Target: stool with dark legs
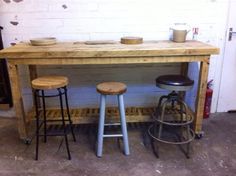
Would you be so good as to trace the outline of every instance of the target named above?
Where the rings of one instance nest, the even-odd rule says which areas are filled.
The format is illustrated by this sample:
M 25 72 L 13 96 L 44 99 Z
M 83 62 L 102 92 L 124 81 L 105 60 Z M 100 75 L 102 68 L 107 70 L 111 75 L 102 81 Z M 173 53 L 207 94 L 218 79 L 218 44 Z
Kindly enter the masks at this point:
M 47 142 L 47 136 L 64 136 L 69 161 L 71 159 L 71 155 L 70 153 L 67 135 L 68 133 L 66 122 L 69 122 L 69 129 L 72 134 L 74 142 L 75 141 L 76 141 L 75 135 L 74 133 L 72 121 L 70 115 L 68 102 L 67 93 L 68 78 L 67 78 L 63 76 L 45 76 L 34 79 L 31 83 L 32 87 L 34 91 L 35 106 L 36 116 L 36 150 L 35 159 L 38 160 L 39 142 L 39 137 L 42 136 L 44 137 L 44 142 Z M 47 119 L 46 113 L 46 109 L 45 98 L 49 98 L 50 97 L 59 97 L 60 105 L 61 119 Z M 63 132 L 57 133 L 52 133 L 48 132 L 47 128 L 47 124 L 51 122 L 61 122 L 62 128 L 63 128 Z M 69 119 L 65 119 L 63 104 L 63 99 L 62 95 L 64 95 L 66 107 L 66 112 Z M 56 89 L 58 93 L 51 95 L 45 95 L 45 92 L 52 89 Z M 40 107 L 39 109 L 38 100 L 42 98 L 42 110 Z M 40 133 L 40 129 L 43 125 L 43 134 Z M 44 119 L 40 119 L 40 114 L 42 114 L 43 118 Z
M 166 89 L 172 92 L 167 95 L 161 96 L 159 100 L 158 105 L 155 112 L 153 113 L 154 123 L 149 127 L 148 132 L 151 137 L 152 141 L 152 146 L 154 154 L 159 158 L 159 152 L 157 148 L 154 143 L 155 141 L 162 142 L 168 144 L 172 144 L 179 145 L 185 154 L 188 159 L 189 155 L 190 142 L 194 139 L 195 135 L 193 131 L 190 127 L 193 121 L 193 116 L 189 112 L 188 108 L 186 104 L 183 100 L 183 98 L 180 93 L 182 93 L 192 88 L 194 81 L 189 79 L 190 78 L 180 75 L 165 75 L 157 78 L 156 80 L 156 84 L 159 88 Z M 182 149 L 182 145 L 186 144 L 186 150 Z M 169 136 L 165 136 L 163 133 L 168 132 Z M 170 138 L 170 135 L 175 137 L 174 140 Z

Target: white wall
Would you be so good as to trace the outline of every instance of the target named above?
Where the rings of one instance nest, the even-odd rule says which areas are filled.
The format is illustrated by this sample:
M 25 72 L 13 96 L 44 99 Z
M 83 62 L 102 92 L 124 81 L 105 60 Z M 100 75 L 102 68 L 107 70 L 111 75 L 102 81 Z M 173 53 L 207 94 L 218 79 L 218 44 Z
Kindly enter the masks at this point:
M 103 39 L 118 40 L 123 36 L 129 35 L 134 36 L 141 36 L 146 40 L 164 40 L 169 39 L 169 27 L 178 22 L 184 22 L 189 24 L 191 28 L 195 27 L 199 28 L 198 40 L 203 41 L 218 46 L 222 48 L 224 43 L 225 31 L 228 7 L 228 0 L 180 0 L 176 1 L 170 0 L 73 0 L 0 0 L 0 25 L 4 27 L 3 34 L 3 38 L 5 47 L 23 40 L 29 40 L 30 38 L 52 36 L 56 37 L 60 40 L 71 40 L 75 41 Z M 153 105 L 158 94 L 163 93 L 155 87 L 154 79 L 158 74 L 171 73 L 169 72 L 178 73 L 179 69 L 179 65 L 175 65 L 162 67 L 158 65 L 139 65 L 132 69 L 128 66 L 121 65 L 117 68 L 103 66 L 98 68 L 94 67 L 89 67 L 73 66 L 73 72 L 71 72 L 69 67 L 56 68 L 58 74 L 62 68 L 65 74 L 70 77 L 72 83 L 70 87 L 70 94 L 72 98 L 72 106 L 97 106 L 97 95 L 94 87 L 97 82 L 109 79 L 117 80 L 127 82 L 129 89 L 126 100 L 128 105 Z M 221 61 L 222 55 L 217 56 L 213 56 L 211 60 L 209 79 L 214 79 L 215 83 L 214 88 L 217 92 L 218 87 L 219 68 L 221 68 Z M 27 76 L 26 68 L 21 69 L 23 91 L 27 106 L 31 103 L 30 89 L 26 80 Z M 213 98 L 213 106 L 212 111 L 215 111 L 218 96 L 216 92 Z M 40 73 L 47 73 L 56 72 L 52 68 L 47 69 L 43 68 Z M 192 92 L 188 101 L 193 105 L 194 97 Z M 193 70 L 197 70 L 199 66 L 192 64 Z M 188 39 L 192 39 L 192 31 L 188 35 Z M 7 115 L 6 112 L 0 112 L 1 116 Z M 190 74 L 196 79 L 196 72 Z M 77 85 L 81 86 L 78 89 Z

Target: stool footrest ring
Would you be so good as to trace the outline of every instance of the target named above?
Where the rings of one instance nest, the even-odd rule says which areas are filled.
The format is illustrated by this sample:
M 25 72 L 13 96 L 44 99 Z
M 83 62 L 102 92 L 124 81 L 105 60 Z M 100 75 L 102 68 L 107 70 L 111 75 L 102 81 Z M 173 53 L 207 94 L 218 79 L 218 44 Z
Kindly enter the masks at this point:
M 191 115 L 189 120 L 186 120 L 182 122 L 177 122 L 171 121 L 173 122 L 169 121 L 171 122 L 165 121 L 163 121 L 157 118 L 155 114 L 155 111 L 152 115 L 152 117 L 154 120 L 155 121 L 159 123 L 171 126 L 184 126 L 189 125 L 194 121 L 192 120 L 194 119 Z
M 189 121 L 179 122 L 170 122 L 164 121 L 157 119 L 155 119 L 155 121 L 161 124 L 172 126 L 185 126 L 190 125 L 193 121 L 194 120 Z
M 176 145 L 180 145 L 187 144 L 194 140 L 195 136 L 195 134 L 193 130 L 191 128 L 190 131 L 190 135 L 191 135 L 189 139 L 185 141 L 178 142 L 174 142 L 161 139 L 157 137 L 152 133 L 152 129 L 154 128 L 154 124 L 153 124 L 151 125 L 150 125 L 148 129 L 148 133 L 150 136 L 151 137 L 155 140 L 163 143 Z

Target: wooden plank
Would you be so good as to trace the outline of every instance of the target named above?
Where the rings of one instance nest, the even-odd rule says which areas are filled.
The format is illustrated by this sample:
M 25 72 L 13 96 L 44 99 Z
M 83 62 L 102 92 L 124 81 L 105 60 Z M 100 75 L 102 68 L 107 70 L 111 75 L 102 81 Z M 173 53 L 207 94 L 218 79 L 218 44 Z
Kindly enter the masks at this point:
M 18 127 L 18 131 L 21 139 L 27 139 L 28 135 L 26 125 L 24 108 L 20 85 L 19 74 L 18 70 L 17 65 L 10 63 L 8 63 L 9 76 L 11 84 L 12 93 L 13 99 L 13 105 L 15 109 L 17 119 Z
M 118 57 L 98 58 L 100 57 L 82 58 L 72 58 L 68 57 L 60 58 L 49 58 L 51 59 L 43 58 L 25 58 L 19 59 L 9 58 L 8 60 L 15 63 L 15 64 L 19 64 L 40 65 L 94 65 L 125 64 L 140 64 L 169 63 L 173 63 L 192 62 L 205 61 L 205 57 L 201 56 L 186 56 L 182 55 L 184 56 L 169 56 L 149 57 L 121 57 L 123 58 Z
M 183 43 L 178 43 L 170 41 L 146 41 L 142 44 L 136 45 L 128 45 L 122 44 L 118 42 L 114 44 L 87 45 L 83 42 L 61 42 L 54 45 L 44 46 L 33 46 L 28 43 L 21 43 L 16 45 L 12 47 L 7 48 L 0 51 L 0 57 L 5 58 L 18 58 L 19 60 L 23 58 L 78 58 L 101 57 L 99 58 L 108 57 L 147 57 L 164 56 L 197 55 L 204 55 L 217 54 L 219 53 L 219 49 L 215 47 L 201 42 L 195 41 L 187 41 Z
M 29 66 L 29 71 L 30 81 L 31 81 L 36 78 L 38 77 L 36 65 L 29 65 L 28 68 Z
M 181 70 L 180 74 L 186 76 L 188 75 L 188 64 L 190 63 L 186 62 L 182 62 L 184 63 L 181 63 Z
M 208 59 L 207 57 L 208 61 L 202 62 L 201 62 L 199 75 L 198 90 L 196 101 L 195 112 L 195 118 L 194 129 L 196 134 L 201 134 L 202 132 L 202 125 L 203 115 L 205 99 L 206 94 L 207 82 L 208 77 L 209 63 L 209 57 Z
M 184 76 L 188 76 L 188 67 L 189 63 L 188 62 L 185 62 L 181 63 L 181 65 L 180 74 Z M 180 92 L 180 96 L 181 96 L 183 100 L 185 98 L 185 94 L 187 93 L 183 92 Z
M 0 104 L 0 110 L 9 110 L 10 108 L 10 104 Z
M 37 70 L 37 69 L 36 65 L 30 65 L 28 66 L 29 70 L 30 82 L 36 78 L 38 77 Z M 38 100 L 36 100 L 39 108 L 40 107 L 41 107 L 39 98 L 36 99 Z M 33 96 L 33 107 L 35 104 L 35 100 Z M 32 97 L 34 94 L 34 92 L 32 88 Z
M 127 64 L 142 64 L 165 63 L 172 63 L 201 62 L 201 66 L 199 86 L 198 94 L 196 104 L 195 132 L 201 132 L 202 119 L 208 70 L 208 61 L 211 54 L 219 54 L 219 49 L 213 46 L 195 41 L 188 41 L 184 43 L 177 43 L 169 41 L 152 41 L 150 42 L 145 42 L 139 45 L 124 45 L 119 43 L 103 45 L 87 45 L 83 42 L 64 42 L 49 46 L 32 46 L 28 43 L 20 43 L 15 46 L 4 49 L 0 51 L 0 58 L 8 58 L 10 77 L 12 85 L 14 104 L 18 121 L 18 129 L 21 138 L 27 138 L 27 133 L 22 98 L 17 67 L 18 64 L 33 65 L 92 65 Z M 140 116 L 136 120 L 142 119 L 145 115 L 149 115 L 149 110 L 144 109 L 140 111 L 144 113 Z M 76 114 L 81 114 L 80 117 L 87 113 L 87 111 L 82 111 L 76 111 Z M 135 113 L 132 109 L 130 112 Z
M 74 124 L 81 124 L 98 123 L 99 113 L 99 109 L 95 108 L 79 108 L 77 109 L 72 109 L 70 110 L 71 114 L 71 118 Z M 137 122 L 152 122 L 153 120 L 151 116 L 154 111 L 155 107 L 127 107 L 126 110 L 126 120 L 128 123 Z M 119 112 L 117 107 L 109 107 L 107 108 L 106 109 L 106 121 L 113 123 L 114 122 L 118 122 L 120 121 Z M 179 115 L 175 109 L 175 111 L 171 110 L 168 106 L 166 113 L 166 117 L 164 118 L 168 121 L 173 121 L 180 120 L 181 118 L 180 113 Z M 48 119 L 54 120 L 57 119 L 57 120 L 61 119 L 60 110 L 61 109 L 57 109 L 52 108 L 48 109 L 47 108 Z M 28 114 L 30 121 L 34 120 L 35 114 L 34 110 L 31 110 Z M 189 108 L 188 110 L 188 119 L 190 119 L 190 117 L 194 115 L 193 114 Z M 64 111 L 65 117 L 67 119 L 67 115 Z M 78 112 L 84 112 L 82 113 L 73 113 L 77 111 Z M 41 119 L 42 117 L 42 111 L 41 113 Z

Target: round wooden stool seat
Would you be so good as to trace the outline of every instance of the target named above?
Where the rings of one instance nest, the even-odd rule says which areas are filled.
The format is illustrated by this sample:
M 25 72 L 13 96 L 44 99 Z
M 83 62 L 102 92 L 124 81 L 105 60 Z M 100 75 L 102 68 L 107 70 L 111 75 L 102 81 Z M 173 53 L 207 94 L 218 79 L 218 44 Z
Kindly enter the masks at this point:
M 43 90 L 46 89 L 55 89 L 66 86 L 67 84 L 68 86 L 68 78 L 63 76 L 41 76 L 43 77 L 39 77 L 31 81 L 32 88 L 37 89 Z
M 185 91 L 189 89 L 193 86 L 194 82 L 194 81 L 185 76 L 181 75 L 162 75 L 164 76 L 159 76 L 156 80 L 156 85 L 161 88 L 174 91 Z
M 116 95 L 125 93 L 127 89 L 127 87 L 124 83 L 118 82 L 104 82 L 97 85 L 97 91 L 102 94 L 107 95 Z

